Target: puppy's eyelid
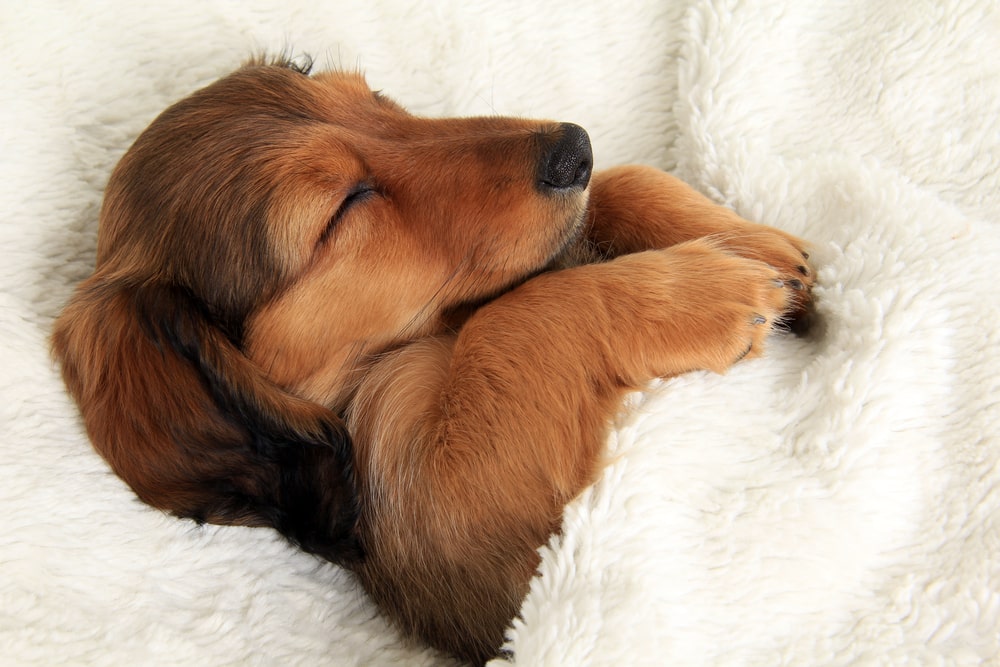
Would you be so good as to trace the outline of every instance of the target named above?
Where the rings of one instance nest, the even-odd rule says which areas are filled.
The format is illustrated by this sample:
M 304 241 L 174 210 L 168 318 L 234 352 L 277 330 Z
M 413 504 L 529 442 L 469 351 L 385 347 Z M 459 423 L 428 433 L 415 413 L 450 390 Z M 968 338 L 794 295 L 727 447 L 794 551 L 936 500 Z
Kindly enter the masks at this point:
M 372 182 L 366 180 L 356 183 L 347 193 L 341 201 L 337 209 L 330 218 L 319 241 L 320 245 L 325 242 L 350 209 L 355 205 L 364 201 L 378 193 L 377 189 Z

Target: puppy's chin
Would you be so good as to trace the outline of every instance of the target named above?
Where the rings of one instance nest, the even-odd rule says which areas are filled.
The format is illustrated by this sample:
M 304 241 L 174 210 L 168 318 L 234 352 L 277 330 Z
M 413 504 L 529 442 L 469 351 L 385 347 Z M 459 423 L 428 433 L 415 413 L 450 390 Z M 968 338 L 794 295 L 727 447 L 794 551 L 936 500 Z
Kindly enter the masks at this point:
M 600 262 L 602 258 L 598 250 L 590 240 L 582 232 L 578 232 L 552 258 L 540 272 L 553 271 Z
M 445 330 L 458 330 L 469 316 L 480 307 L 535 277 L 544 273 L 600 262 L 605 259 L 583 232 L 581 225 L 549 259 L 545 264 L 527 274 L 495 293 L 480 299 L 458 303 L 444 310 L 440 317 L 440 323 Z
M 568 231 L 564 243 L 540 269 L 532 275 L 553 271 L 599 262 L 603 260 L 599 250 L 588 237 L 585 233 L 586 225 L 582 215 Z

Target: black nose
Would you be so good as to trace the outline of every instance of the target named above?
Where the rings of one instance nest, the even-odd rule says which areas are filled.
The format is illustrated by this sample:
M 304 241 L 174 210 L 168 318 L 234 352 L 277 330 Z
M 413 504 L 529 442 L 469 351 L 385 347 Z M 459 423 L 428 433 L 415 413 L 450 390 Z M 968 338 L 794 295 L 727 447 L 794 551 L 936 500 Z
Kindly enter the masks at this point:
M 562 123 L 559 129 L 560 136 L 550 148 L 543 153 L 539 166 L 538 184 L 542 189 L 559 190 L 576 188 L 583 189 L 589 182 L 593 165 L 593 157 L 591 144 L 588 133 L 580 126 L 569 123 Z

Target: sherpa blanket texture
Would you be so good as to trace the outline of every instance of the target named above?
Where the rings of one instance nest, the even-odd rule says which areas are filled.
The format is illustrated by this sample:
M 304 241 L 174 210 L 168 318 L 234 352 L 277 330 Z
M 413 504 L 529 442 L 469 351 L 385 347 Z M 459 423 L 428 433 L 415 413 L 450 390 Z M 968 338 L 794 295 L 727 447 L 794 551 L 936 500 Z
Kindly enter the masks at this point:
M 567 508 L 561 535 L 552 539 L 508 640 L 515 665 L 963 665 L 1000 663 L 1000 149 L 1000 5 L 993 0 L 670 0 L 629 2 L 456 0 L 397 1 L 5 2 L 0 14 L 0 665 L 451 665 L 451 660 L 398 637 L 347 573 L 293 550 L 271 531 L 194 525 L 142 506 L 92 450 L 48 352 L 50 326 L 76 284 L 92 270 L 101 192 L 117 159 L 160 110 L 263 51 L 313 55 L 319 67 L 361 68 L 377 88 L 424 115 L 519 115 L 577 122 L 591 131 L 598 167 L 636 161 L 665 168 L 744 216 L 809 238 L 818 275 L 816 328 L 807 337 L 776 336 L 763 358 L 740 364 L 725 375 L 693 373 L 631 396 L 608 442 L 610 462 L 599 482 Z

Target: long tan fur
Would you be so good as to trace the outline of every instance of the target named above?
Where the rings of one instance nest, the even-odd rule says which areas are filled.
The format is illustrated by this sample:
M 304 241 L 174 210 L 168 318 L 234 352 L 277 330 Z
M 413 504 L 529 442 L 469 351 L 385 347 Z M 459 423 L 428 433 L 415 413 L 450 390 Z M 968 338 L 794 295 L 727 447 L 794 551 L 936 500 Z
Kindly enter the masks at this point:
M 166 110 L 136 142 L 111 176 L 102 213 L 97 268 L 58 320 L 53 343 L 95 446 L 142 499 L 158 507 L 203 521 L 273 526 L 308 550 L 352 568 L 378 604 L 404 631 L 477 664 L 495 656 L 537 565 L 537 549 L 558 527 L 563 506 L 596 478 L 611 417 L 625 393 L 651 380 L 701 368 L 722 372 L 739 359 L 759 354 L 775 323 L 803 319 L 812 279 L 803 242 L 783 232 L 744 221 L 667 174 L 645 167 L 622 167 L 592 175 L 587 133 L 573 125 L 505 118 L 416 118 L 348 72 L 312 75 L 283 63 L 254 62 Z

